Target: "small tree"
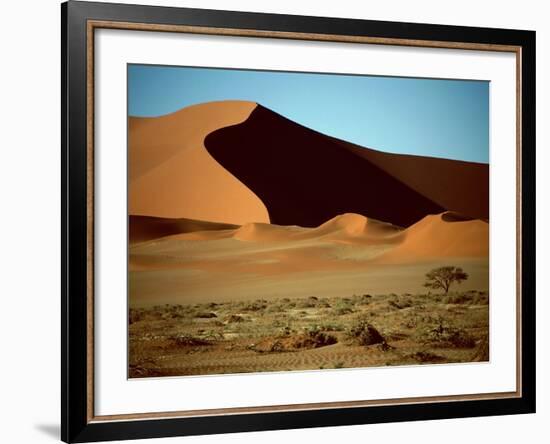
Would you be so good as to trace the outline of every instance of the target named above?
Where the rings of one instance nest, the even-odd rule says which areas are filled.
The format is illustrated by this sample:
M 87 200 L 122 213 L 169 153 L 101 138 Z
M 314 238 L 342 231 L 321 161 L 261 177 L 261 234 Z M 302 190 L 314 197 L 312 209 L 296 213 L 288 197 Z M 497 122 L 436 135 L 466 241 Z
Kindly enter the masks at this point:
M 424 283 L 424 287 L 432 289 L 443 289 L 446 295 L 447 294 L 452 283 L 456 281 L 459 285 L 463 281 L 468 279 L 468 274 L 463 271 L 462 268 L 453 266 L 446 266 L 438 268 L 432 270 L 426 274 L 426 282 Z

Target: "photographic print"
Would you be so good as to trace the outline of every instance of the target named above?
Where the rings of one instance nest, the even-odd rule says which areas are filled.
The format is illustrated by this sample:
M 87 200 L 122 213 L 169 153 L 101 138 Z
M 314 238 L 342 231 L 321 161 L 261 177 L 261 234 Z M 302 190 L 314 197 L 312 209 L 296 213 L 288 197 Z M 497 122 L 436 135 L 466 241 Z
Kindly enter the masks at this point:
M 394 77 L 131 64 L 128 68 L 128 376 L 132 378 L 352 368 L 489 361 L 489 81 Z

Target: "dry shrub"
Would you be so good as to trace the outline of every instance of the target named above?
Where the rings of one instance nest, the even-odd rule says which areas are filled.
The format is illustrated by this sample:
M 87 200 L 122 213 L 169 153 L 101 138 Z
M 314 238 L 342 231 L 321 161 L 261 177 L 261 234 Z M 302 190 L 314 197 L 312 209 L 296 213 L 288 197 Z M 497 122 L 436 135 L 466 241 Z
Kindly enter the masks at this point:
M 354 312 L 352 301 L 346 298 L 344 299 L 338 300 L 332 309 L 333 313 L 338 316 L 349 314 Z
M 290 338 L 290 344 L 293 349 L 306 349 L 317 348 L 337 343 L 337 340 L 335 336 L 326 334 L 318 331 L 309 331 L 307 333 L 295 336 Z
M 242 311 L 255 312 L 263 310 L 267 307 L 267 304 L 263 302 L 256 301 L 256 302 L 249 303 L 245 305 L 242 309 Z
M 354 296 L 354 301 L 356 305 L 366 305 L 370 304 L 372 297 L 370 294 L 365 294 L 358 296 Z
M 170 337 L 174 344 L 180 347 L 193 346 L 198 346 L 211 345 L 211 342 L 205 339 L 200 338 L 189 334 L 185 334 L 181 335 Z
M 283 311 L 283 309 L 281 305 L 277 304 L 272 304 L 274 305 L 269 305 L 266 310 L 267 313 L 279 313 Z
M 402 309 L 411 307 L 413 304 L 412 300 L 409 298 L 403 301 L 397 300 L 392 300 L 388 301 L 388 305 L 393 308 L 400 310 Z
M 489 302 L 489 298 L 488 293 L 479 291 L 471 291 L 460 293 L 451 294 L 447 296 L 442 301 L 447 304 L 455 304 L 478 305 L 487 305 Z
M 412 358 L 419 362 L 424 363 L 433 363 L 445 361 L 445 358 L 441 356 L 434 354 L 430 352 L 419 351 L 411 355 Z
M 304 332 L 304 333 L 285 336 L 281 336 L 273 338 L 266 338 L 256 344 L 253 344 L 250 348 L 255 351 L 260 353 L 273 352 L 295 351 L 303 349 L 312 349 L 334 344 L 338 342 L 335 336 L 323 333 L 316 329 L 312 329 Z
M 302 309 L 307 308 L 312 308 L 316 307 L 317 303 L 317 301 L 315 300 L 305 299 L 301 299 L 296 302 L 296 308 Z
M 231 315 L 225 318 L 225 322 L 228 323 L 240 323 L 245 322 L 245 320 L 242 316 L 234 314 Z
M 475 346 L 475 339 L 463 329 L 445 326 L 440 322 L 437 327 L 425 330 L 421 333 L 422 339 L 421 337 L 422 342 L 438 347 L 443 348 L 451 347 L 458 348 L 471 348 Z
M 360 319 L 348 330 L 347 334 L 348 338 L 352 340 L 355 343 L 365 346 L 386 342 L 384 338 L 376 328 L 365 319 Z
M 195 315 L 196 318 L 215 318 L 218 316 L 213 312 L 197 312 Z

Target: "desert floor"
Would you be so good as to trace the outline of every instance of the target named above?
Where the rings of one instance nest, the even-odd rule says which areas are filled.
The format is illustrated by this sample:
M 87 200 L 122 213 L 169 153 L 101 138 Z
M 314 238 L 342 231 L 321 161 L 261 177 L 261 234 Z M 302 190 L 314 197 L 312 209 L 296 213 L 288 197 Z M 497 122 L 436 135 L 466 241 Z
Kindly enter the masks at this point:
M 489 296 L 484 290 L 445 294 L 353 295 L 349 297 L 333 297 L 281 298 L 209 303 L 166 305 L 130 309 L 129 342 L 129 374 L 130 378 L 274 371 L 310 370 L 397 365 L 434 364 L 479 361 L 488 361 Z

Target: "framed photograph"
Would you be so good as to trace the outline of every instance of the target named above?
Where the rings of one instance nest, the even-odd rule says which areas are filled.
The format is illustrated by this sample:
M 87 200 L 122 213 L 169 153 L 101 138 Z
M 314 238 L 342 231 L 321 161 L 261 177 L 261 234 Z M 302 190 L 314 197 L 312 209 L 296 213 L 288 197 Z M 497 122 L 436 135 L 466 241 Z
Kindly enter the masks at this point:
M 525 413 L 535 412 L 535 32 L 527 31 L 68 1 L 62 5 L 62 440 L 82 442 Z

